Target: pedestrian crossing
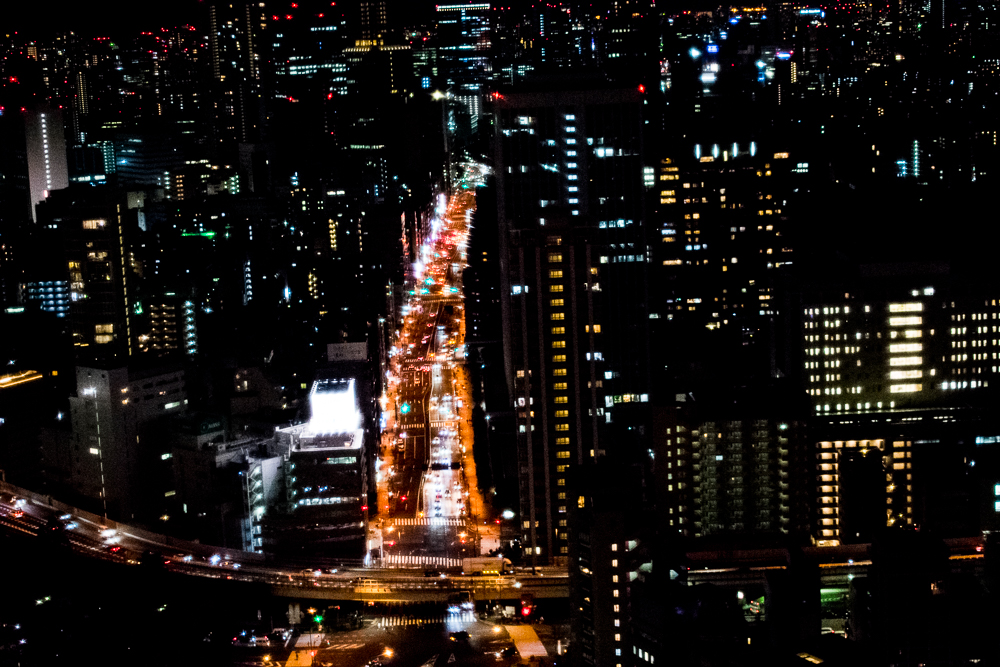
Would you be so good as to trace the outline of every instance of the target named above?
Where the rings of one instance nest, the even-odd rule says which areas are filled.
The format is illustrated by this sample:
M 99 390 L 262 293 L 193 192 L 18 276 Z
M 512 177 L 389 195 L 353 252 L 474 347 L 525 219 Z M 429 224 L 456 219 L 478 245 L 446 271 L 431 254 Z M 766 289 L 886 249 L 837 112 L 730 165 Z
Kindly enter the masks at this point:
M 462 563 L 461 559 L 455 558 L 428 556 L 396 555 L 387 555 L 382 558 L 381 562 L 383 567 L 407 565 L 414 566 L 433 566 L 449 568 L 452 567 L 461 567 Z
M 459 527 L 464 526 L 464 520 L 460 518 L 446 517 L 427 517 L 425 518 L 402 518 L 392 519 L 393 524 L 399 526 L 452 526 Z
M 339 643 L 337 644 L 330 644 L 328 648 L 332 650 L 354 650 L 366 647 L 364 643 Z
M 476 621 L 474 612 L 470 611 L 460 611 L 462 612 L 423 616 L 419 617 L 400 615 L 394 615 L 382 616 L 375 619 L 374 626 L 382 628 L 409 626 L 449 622 L 447 623 L 466 622 L 471 623 Z

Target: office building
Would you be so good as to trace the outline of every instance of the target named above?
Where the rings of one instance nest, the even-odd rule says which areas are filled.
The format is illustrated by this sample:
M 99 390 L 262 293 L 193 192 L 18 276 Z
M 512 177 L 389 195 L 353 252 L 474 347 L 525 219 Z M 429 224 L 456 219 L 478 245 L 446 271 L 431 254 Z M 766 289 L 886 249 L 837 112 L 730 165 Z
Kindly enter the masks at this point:
M 642 175 L 642 96 L 636 89 L 559 89 L 557 82 L 545 81 L 544 92 L 502 92 L 496 99 L 496 162 L 504 355 L 508 388 L 517 412 L 518 454 L 521 485 L 522 543 L 534 562 L 565 562 L 568 554 L 567 508 L 572 495 L 567 482 L 569 468 L 597 462 L 602 456 L 627 460 L 640 454 L 640 424 L 649 398 L 647 266 Z
M 129 209 L 126 197 L 120 191 L 81 185 L 53 193 L 38 209 L 39 224 L 56 231 L 61 238 L 66 273 L 69 280 L 69 306 L 68 317 L 74 345 L 80 358 L 99 359 L 126 358 L 136 351 L 133 338 L 137 334 L 133 326 L 136 289 L 134 285 L 136 270 L 131 245 L 137 226 L 135 211 Z
M 77 366 L 76 371 L 76 395 L 69 398 L 72 435 L 66 482 L 74 491 L 92 502 L 95 511 L 117 520 L 145 518 L 146 510 L 163 500 L 149 497 L 157 492 L 145 483 L 159 452 L 152 446 L 156 430 L 152 425 L 161 417 L 186 412 L 187 404 L 184 371 L 161 368 L 115 367 L 104 368 Z
M 491 37 L 491 4 L 483 3 L 461 5 L 455 4 L 437 5 L 437 66 L 443 74 L 449 90 L 458 102 L 464 105 L 470 117 L 472 132 L 476 131 L 486 88 L 492 82 Z
M 912 265 L 862 265 L 836 285 L 805 289 L 801 315 L 802 386 L 809 395 L 816 415 L 829 416 L 899 410 L 957 406 L 988 387 L 1000 368 L 1000 337 L 997 322 L 1000 312 L 996 295 L 979 286 L 965 285 L 948 277 L 945 265 L 935 265 L 922 275 L 914 275 Z
M 277 446 L 284 456 L 285 513 L 265 516 L 263 534 L 265 550 L 283 553 L 361 557 L 366 537 L 369 487 L 374 482 L 369 477 L 367 459 L 374 454 L 367 450 L 362 415 L 359 408 L 354 379 L 318 379 L 313 385 L 309 395 L 311 414 L 309 423 L 276 430 Z
M 46 199 L 52 191 L 65 188 L 69 185 L 63 121 L 61 110 L 45 105 L 38 105 L 24 113 L 25 135 L 29 186 L 32 207 Z

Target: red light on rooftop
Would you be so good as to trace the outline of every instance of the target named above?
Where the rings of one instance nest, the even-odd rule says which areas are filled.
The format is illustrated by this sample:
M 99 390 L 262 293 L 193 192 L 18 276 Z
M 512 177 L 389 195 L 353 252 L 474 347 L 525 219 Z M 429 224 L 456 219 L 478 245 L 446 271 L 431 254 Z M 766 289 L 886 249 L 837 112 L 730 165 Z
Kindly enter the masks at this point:
M 289 14 L 285 16 L 286 20 L 291 20 L 293 17 L 293 15 Z
M 645 86 L 641 84 L 640 84 L 638 88 L 638 90 L 640 93 L 644 93 L 645 91 Z
M 333 98 L 333 93 L 331 92 L 327 94 L 327 99 L 330 100 Z

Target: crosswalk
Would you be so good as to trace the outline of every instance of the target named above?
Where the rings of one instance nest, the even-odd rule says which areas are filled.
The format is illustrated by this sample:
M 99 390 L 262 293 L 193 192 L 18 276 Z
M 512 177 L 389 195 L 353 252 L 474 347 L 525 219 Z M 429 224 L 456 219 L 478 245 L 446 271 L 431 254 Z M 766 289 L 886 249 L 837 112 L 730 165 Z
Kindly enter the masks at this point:
M 462 565 L 462 559 L 454 558 L 428 556 L 396 555 L 387 555 L 382 558 L 382 567 L 406 565 L 416 566 L 459 567 Z
M 447 623 L 466 622 L 471 623 L 477 621 L 473 611 L 463 611 L 461 612 L 417 617 L 402 615 L 396 615 L 382 616 L 375 619 L 374 626 L 382 628 L 397 627 L 449 622 Z
M 401 518 L 393 519 L 392 523 L 398 526 L 452 526 L 459 527 L 464 526 L 464 520 L 460 518 L 444 517 L 427 517 L 425 518 Z
M 366 647 L 365 646 L 365 643 L 340 643 L 336 644 L 330 644 L 329 649 L 336 650 L 354 650 Z

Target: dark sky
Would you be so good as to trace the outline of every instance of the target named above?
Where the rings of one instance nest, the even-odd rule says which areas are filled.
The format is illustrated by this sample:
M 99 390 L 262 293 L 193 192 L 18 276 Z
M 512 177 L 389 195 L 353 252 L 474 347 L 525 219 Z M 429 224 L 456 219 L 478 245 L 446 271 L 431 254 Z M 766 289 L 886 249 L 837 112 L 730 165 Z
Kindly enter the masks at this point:
M 206 22 L 208 0 L 77 0 L 13 0 L 4 4 L 1 30 L 21 32 L 31 37 L 41 37 L 52 31 L 72 30 L 85 35 L 112 35 L 122 31 L 147 30 L 186 23 L 191 23 L 201 28 Z M 412 23 L 432 14 L 435 0 L 387 0 L 390 22 Z M 266 0 L 268 8 L 283 6 L 292 0 Z M 337 0 L 347 5 L 357 0 Z
M 15 0 L 4 5 L 2 31 L 7 32 L 13 30 L 32 36 L 42 36 L 51 31 L 71 30 L 85 34 L 110 34 L 121 29 L 149 29 L 187 22 L 203 24 L 202 16 L 206 13 L 205 3 L 198 0 L 79 0 L 75 2 L 62 0 Z

